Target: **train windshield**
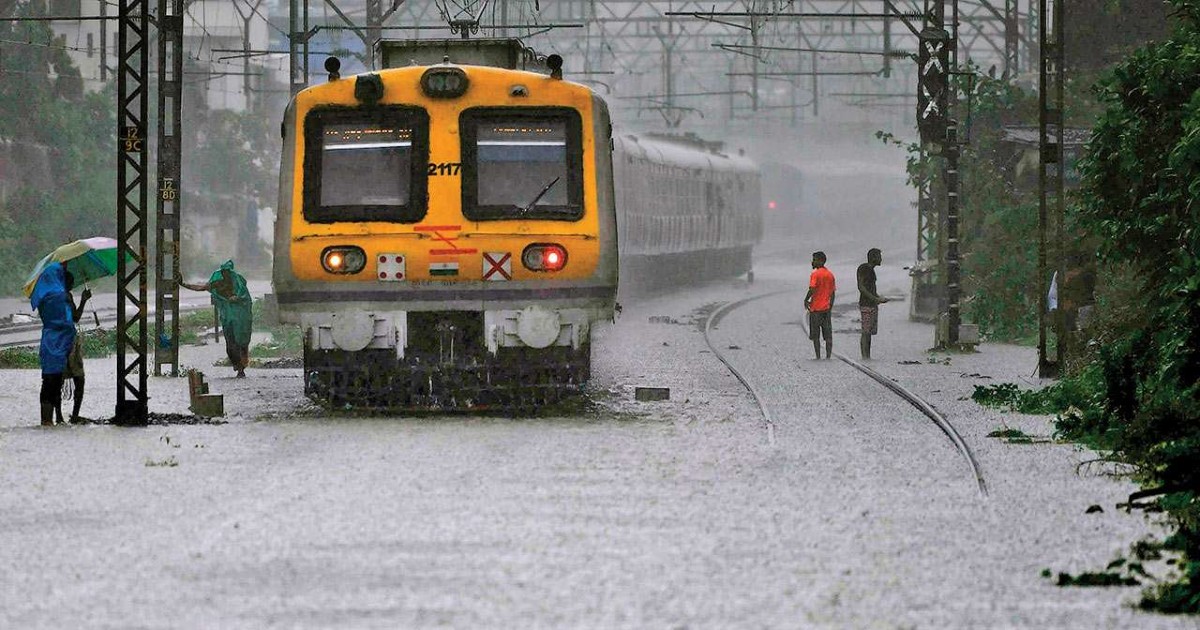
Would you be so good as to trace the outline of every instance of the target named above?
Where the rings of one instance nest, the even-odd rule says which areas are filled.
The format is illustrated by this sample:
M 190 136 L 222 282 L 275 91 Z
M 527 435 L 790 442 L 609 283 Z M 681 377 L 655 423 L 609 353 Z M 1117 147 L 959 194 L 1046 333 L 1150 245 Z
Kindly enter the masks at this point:
M 334 110 L 311 113 L 306 122 L 307 141 L 305 162 L 304 213 L 306 220 L 316 222 L 359 221 L 383 221 L 416 222 L 425 215 L 424 192 L 427 125 L 423 117 L 409 108 L 387 108 L 376 112 Z
M 463 141 L 463 209 L 466 217 L 473 220 L 538 219 L 576 220 L 583 216 L 582 193 L 581 122 L 577 111 L 560 108 L 495 108 L 467 110 L 460 125 Z

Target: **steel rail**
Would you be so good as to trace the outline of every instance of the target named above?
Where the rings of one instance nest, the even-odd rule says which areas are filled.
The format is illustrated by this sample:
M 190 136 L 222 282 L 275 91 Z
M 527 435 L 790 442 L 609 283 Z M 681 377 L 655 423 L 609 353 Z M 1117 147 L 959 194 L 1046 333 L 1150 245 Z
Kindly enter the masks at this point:
M 865 374 L 908 402 L 932 420 L 938 427 L 951 441 L 959 451 L 967 462 L 975 478 L 979 492 L 984 497 L 988 496 L 988 490 L 979 465 L 973 453 L 965 441 L 948 420 L 930 404 L 906 388 L 863 364 L 838 353 L 834 353 L 837 358 Z
M 44 327 L 39 320 L 14 324 L 0 325 L 0 349 L 19 347 L 32 347 L 40 345 L 40 337 L 35 339 L 20 341 L 6 341 L 4 338 L 40 330 Z M 94 314 L 96 326 L 86 330 L 111 329 L 115 327 L 108 325 L 117 323 L 117 308 L 104 308 L 86 311 Z M 181 304 L 180 312 L 186 314 L 209 310 L 210 306 L 204 301 L 191 304 Z M 155 315 L 155 310 L 151 309 L 147 315 Z M 89 322 L 94 321 L 89 319 L 80 322 Z
M 750 302 L 791 291 L 784 290 L 767 293 L 724 304 L 711 312 L 705 322 L 703 333 L 706 344 L 715 355 L 749 392 L 757 405 L 764 420 L 767 433 L 768 444 L 773 447 L 776 445 L 775 424 L 767 406 L 758 391 L 732 364 L 716 347 L 711 341 L 710 332 L 727 313 Z
M 877 382 L 907 402 L 927 416 L 951 441 L 967 463 L 975 479 L 978 490 L 982 496 L 987 497 L 988 492 L 981 468 L 971 449 L 950 422 L 929 403 L 908 389 L 861 363 L 835 352 L 834 356 Z M 758 406 L 766 424 L 769 444 L 775 446 L 775 434 L 774 421 L 758 390 L 721 353 L 712 342 L 709 333 L 723 317 L 737 308 L 754 301 L 786 293 L 793 293 L 790 289 L 753 296 L 724 304 L 710 313 L 705 323 L 704 332 L 705 342 L 717 357 L 748 390 Z M 808 327 L 801 321 L 801 328 L 808 334 Z

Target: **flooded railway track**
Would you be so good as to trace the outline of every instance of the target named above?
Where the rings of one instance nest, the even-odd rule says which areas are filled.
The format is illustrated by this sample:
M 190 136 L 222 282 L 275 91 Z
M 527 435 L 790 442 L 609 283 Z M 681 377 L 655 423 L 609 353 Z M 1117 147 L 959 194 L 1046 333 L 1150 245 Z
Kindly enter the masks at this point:
M 910 390 L 867 366 L 840 353 L 834 352 L 835 357 L 878 383 L 911 405 L 932 421 L 951 442 L 969 467 L 981 495 L 986 497 L 988 493 L 982 471 L 972 451 L 952 424 L 929 403 Z M 794 291 L 783 290 L 766 293 L 723 304 L 709 313 L 704 323 L 703 332 L 705 341 L 711 351 L 749 391 L 764 419 L 768 442 L 773 447 L 776 442 L 774 420 L 762 396 L 753 383 L 742 374 L 711 340 L 711 331 L 727 314 L 752 302 Z M 808 334 L 808 327 L 802 322 L 800 327 Z

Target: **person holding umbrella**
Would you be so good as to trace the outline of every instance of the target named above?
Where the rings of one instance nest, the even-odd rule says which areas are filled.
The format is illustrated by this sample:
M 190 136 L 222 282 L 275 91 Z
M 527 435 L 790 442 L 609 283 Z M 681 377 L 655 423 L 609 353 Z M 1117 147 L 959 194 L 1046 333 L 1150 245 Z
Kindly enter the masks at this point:
M 54 426 L 56 413 L 61 421 L 61 402 L 63 381 L 69 355 L 76 339 L 75 323 L 66 284 L 66 273 L 61 263 L 53 262 L 44 267 L 37 279 L 30 295 L 32 309 L 38 312 L 43 324 L 39 353 L 39 358 L 42 371 L 42 381 L 40 396 L 41 426 Z
M 106 237 L 93 237 L 74 241 L 57 248 L 38 262 L 24 285 L 24 292 L 43 320 L 43 332 L 40 356 L 43 369 L 42 404 L 42 425 L 54 424 L 53 414 L 62 423 L 61 392 L 63 382 L 68 375 L 74 384 L 74 405 L 72 420 L 77 419 L 83 395 L 84 378 L 81 346 L 77 342 L 76 324 L 82 315 L 85 304 L 91 296 L 91 291 L 85 288 L 80 304 L 76 306 L 70 292 L 76 283 L 84 283 L 115 274 L 117 270 L 119 254 L 117 240 Z M 132 260 L 130 255 L 126 254 L 126 260 Z
M 175 279 L 179 285 L 195 291 L 208 291 L 218 314 L 218 320 L 224 331 L 227 355 L 239 378 L 244 378 L 249 358 L 249 347 L 252 331 L 252 299 L 248 291 L 246 279 L 234 270 L 234 261 L 228 260 L 214 272 L 207 283 L 194 285 L 184 282 L 180 276 Z

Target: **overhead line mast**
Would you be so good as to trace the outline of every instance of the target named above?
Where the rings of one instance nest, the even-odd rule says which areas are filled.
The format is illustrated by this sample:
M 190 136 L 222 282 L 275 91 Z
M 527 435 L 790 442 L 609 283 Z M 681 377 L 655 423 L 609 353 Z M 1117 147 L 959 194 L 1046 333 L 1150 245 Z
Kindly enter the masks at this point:
M 117 365 L 118 388 L 114 424 L 145 426 L 148 422 L 147 393 L 147 260 L 147 204 L 148 188 L 146 162 L 148 151 L 146 134 L 148 55 L 148 19 L 145 0 L 119 0 L 118 63 L 117 221 L 118 236 Z
M 158 0 L 158 25 L 159 31 L 158 54 L 158 192 L 156 200 L 156 296 L 154 368 L 156 377 L 162 375 L 164 366 L 169 366 L 171 376 L 180 376 L 179 351 L 179 287 L 176 279 L 180 276 L 180 241 L 182 192 L 181 179 L 182 146 L 183 0 Z

